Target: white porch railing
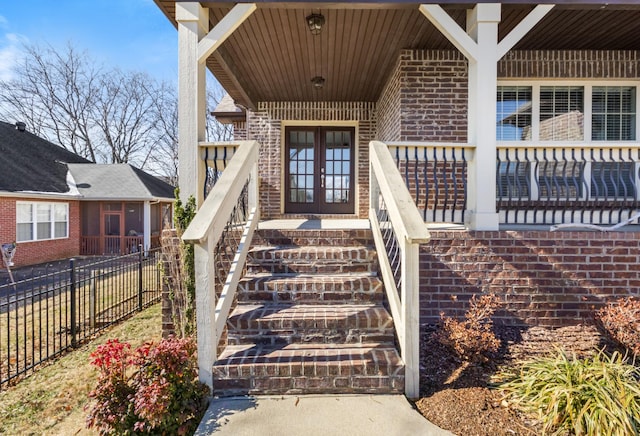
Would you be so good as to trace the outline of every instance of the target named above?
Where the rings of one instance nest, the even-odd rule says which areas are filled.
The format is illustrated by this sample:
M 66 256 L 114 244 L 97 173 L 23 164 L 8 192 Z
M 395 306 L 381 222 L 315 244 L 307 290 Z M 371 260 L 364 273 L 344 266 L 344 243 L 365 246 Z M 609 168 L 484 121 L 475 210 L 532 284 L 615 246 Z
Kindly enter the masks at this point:
M 385 143 L 373 140 L 370 144 L 370 205 L 369 218 L 379 259 L 381 271 L 400 347 L 400 352 L 405 364 L 405 394 L 410 398 L 418 398 L 419 391 L 419 244 L 429 242 L 429 232 L 412 199 Z
M 204 201 L 193 220 L 183 235 L 183 240 L 195 244 L 196 308 L 199 379 L 212 388 L 212 367 L 217 358 L 217 346 L 221 338 L 244 266 L 253 235 L 259 221 L 258 188 L 258 176 L 257 165 L 259 153 L 259 144 L 254 141 L 241 141 L 231 159 Z M 220 289 L 222 284 L 218 301 L 216 303 L 216 289 Z

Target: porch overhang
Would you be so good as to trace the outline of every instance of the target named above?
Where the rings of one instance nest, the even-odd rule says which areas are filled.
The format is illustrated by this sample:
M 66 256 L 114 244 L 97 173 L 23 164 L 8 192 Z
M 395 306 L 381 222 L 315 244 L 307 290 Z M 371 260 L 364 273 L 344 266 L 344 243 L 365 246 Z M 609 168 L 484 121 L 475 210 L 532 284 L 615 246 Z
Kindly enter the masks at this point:
M 377 101 L 394 67 L 401 49 L 420 49 L 429 50 L 456 49 L 442 33 L 419 12 L 420 2 L 402 0 L 390 1 L 327 2 L 309 1 L 243 1 L 233 2 L 200 2 L 201 7 L 206 8 L 210 28 L 221 22 L 236 4 L 256 4 L 256 9 L 206 59 L 206 65 L 238 105 L 252 109 L 262 101 Z M 502 41 L 538 4 L 557 4 L 554 8 L 512 48 L 519 50 L 549 49 L 640 50 L 640 40 L 636 36 L 640 30 L 640 6 L 636 0 L 617 0 L 606 2 L 591 0 L 570 1 L 566 0 L 529 2 L 520 0 L 501 1 L 501 20 L 498 27 L 498 40 Z M 437 2 L 461 28 L 466 28 L 466 12 L 476 4 L 488 1 L 466 2 L 444 0 Z M 325 15 L 325 24 L 319 35 L 312 35 L 304 18 L 312 12 Z M 176 27 L 175 12 L 177 1 L 154 0 Z M 325 77 L 325 85 L 320 89 L 315 88 L 310 80 L 316 76 Z

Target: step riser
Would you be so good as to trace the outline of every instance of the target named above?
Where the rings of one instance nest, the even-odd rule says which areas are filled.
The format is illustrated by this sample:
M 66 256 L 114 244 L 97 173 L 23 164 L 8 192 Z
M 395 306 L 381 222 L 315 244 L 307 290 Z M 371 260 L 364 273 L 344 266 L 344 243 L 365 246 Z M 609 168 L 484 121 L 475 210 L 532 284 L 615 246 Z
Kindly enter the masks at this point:
M 215 380 L 214 385 L 214 395 L 222 397 L 244 395 L 293 395 L 316 394 L 374 394 L 378 395 L 389 394 L 404 394 L 404 377 L 374 376 L 342 377 L 285 377 L 274 377 Z
M 252 344 L 269 345 L 284 345 L 300 343 L 331 344 L 358 344 L 375 343 L 385 343 L 392 344 L 394 340 L 394 329 L 389 329 L 376 332 L 368 330 L 340 330 L 312 329 L 306 329 L 301 331 L 283 330 L 233 330 L 233 334 L 228 336 L 228 343 L 231 345 Z
M 377 263 L 333 263 L 335 264 L 324 263 L 276 262 L 278 261 L 268 262 L 264 261 L 259 263 L 255 262 L 247 263 L 247 273 L 252 274 L 268 273 L 279 274 L 334 274 L 357 273 L 373 273 L 377 271 Z
M 373 292 L 355 291 L 317 291 L 270 291 L 242 291 L 238 290 L 237 297 L 239 302 L 262 302 L 285 303 L 314 304 L 342 304 L 351 302 L 354 303 L 382 303 L 383 299 L 382 293 L 374 291 Z
M 349 247 L 356 246 L 371 246 L 374 244 L 373 237 L 370 230 L 258 230 L 254 236 L 253 241 L 254 245 L 284 245 L 309 246 L 345 246 Z

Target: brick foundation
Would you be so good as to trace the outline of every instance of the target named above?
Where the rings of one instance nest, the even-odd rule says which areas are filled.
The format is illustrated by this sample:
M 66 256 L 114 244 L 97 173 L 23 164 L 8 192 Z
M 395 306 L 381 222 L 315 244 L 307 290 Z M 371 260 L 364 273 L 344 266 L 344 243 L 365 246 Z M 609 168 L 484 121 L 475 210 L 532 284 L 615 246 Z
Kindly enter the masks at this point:
M 453 316 L 462 317 L 473 294 L 485 292 L 495 293 L 506 302 L 506 307 L 497 313 L 499 322 L 515 325 L 534 325 L 554 327 L 593 322 L 593 313 L 608 301 L 623 297 L 640 295 L 640 232 L 614 232 L 610 233 L 527 231 L 432 231 L 430 243 L 421 247 L 421 323 L 436 322 L 441 311 Z

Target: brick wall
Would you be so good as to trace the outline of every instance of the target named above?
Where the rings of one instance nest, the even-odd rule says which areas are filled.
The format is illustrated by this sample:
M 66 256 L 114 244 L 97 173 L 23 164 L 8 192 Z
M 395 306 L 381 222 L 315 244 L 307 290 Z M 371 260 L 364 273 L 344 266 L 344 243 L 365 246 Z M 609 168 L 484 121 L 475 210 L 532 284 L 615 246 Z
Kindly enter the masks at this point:
M 357 189 L 359 187 L 368 186 L 368 143 L 375 138 L 376 122 L 375 122 L 375 103 L 352 103 L 352 102 L 261 102 L 256 111 L 247 113 L 246 133 L 247 139 L 256 140 L 262 145 L 259 159 L 261 218 L 276 218 L 281 216 L 280 205 L 281 205 L 282 185 L 282 144 L 281 144 L 282 121 L 308 121 L 310 126 L 316 125 L 317 121 L 356 121 L 358 123 L 357 133 L 359 135 L 356 141 L 357 153 L 358 155 L 358 187 L 356 187 L 359 196 L 359 216 L 366 217 L 368 213 L 368 194 L 366 189 Z
M 80 222 L 79 201 L 63 201 L 69 205 L 69 238 L 26 242 L 18 242 L 18 247 L 13 261 L 16 267 L 37 264 L 79 255 L 80 245 Z M 0 243 L 8 243 L 16 240 L 16 201 L 34 201 L 33 199 L 27 198 L 0 197 Z M 42 200 L 46 202 L 58 202 L 53 200 Z
M 534 78 L 538 77 L 555 78 L 579 78 L 583 79 L 596 78 L 604 78 L 637 79 L 640 74 L 640 52 L 617 50 L 608 51 L 588 50 L 545 50 L 519 51 L 515 50 L 507 53 L 498 64 L 498 78 Z
M 640 296 L 640 232 L 618 232 L 606 233 L 584 232 L 511 231 L 432 231 L 430 243 L 421 247 L 421 322 L 430 323 L 437 320 L 441 311 L 460 318 L 468 307 L 468 301 L 474 293 L 491 292 L 501 297 L 507 307 L 497 314 L 500 322 L 517 325 L 560 326 L 591 322 L 595 310 L 603 306 L 606 301 L 631 295 Z

